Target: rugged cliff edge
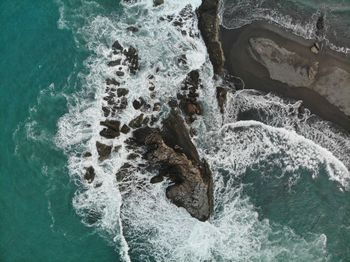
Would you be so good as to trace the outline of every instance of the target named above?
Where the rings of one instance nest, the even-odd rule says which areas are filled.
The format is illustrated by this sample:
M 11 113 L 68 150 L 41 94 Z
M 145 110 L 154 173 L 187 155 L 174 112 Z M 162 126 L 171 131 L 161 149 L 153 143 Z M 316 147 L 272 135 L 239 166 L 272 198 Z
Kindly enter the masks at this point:
M 218 16 L 219 6 L 220 0 L 203 0 L 201 6 L 197 9 L 198 22 L 199 30 L 200 30 L 208 51 L 209 57 L 213 66 L 214 73 L 220 75 L 223 73 L 224 65 L 225 60 L 219 35 L 220 31 L 220 21 Z

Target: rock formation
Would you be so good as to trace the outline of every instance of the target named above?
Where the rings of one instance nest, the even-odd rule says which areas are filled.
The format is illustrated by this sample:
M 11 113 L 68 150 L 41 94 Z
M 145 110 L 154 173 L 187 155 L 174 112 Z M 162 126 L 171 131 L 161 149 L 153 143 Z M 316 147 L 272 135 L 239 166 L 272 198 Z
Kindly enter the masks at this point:
M 181 116 L 173 109 L 168 117 L 163 122 L 163 126 L 162 130 L 155 128 L 145 127 L 135 130 L 133 134 L 137 144 L 148 147 L 144 157 L 149 161 L 150 165 L 159 170 L 159 174 L 151 179 L 151 183 L 161 182 L 164 178 L 168 178 L 172 182 L 166 191 L 166 196 L 176 205 L 184 208 L 194 217 L 201 221 L 205 221 L 209 218 L 213 208 L 213 186 L 212 175 L 208 165 L 204 160 L 201 161 L 197 151 L 190 139 L 189 134 Z
M 213 66 L 214 73 L 220 75 L 223 73 L 224 65 L 225 60 L 224 55 L 219 37 L 220 29 L 220 23 L 218 15 L 219 4 L 219 0 L 203 0 L 202 5 L 198 8 L 197 12 L 198 20 L 198 25 L 208 50 L 209 57 Z

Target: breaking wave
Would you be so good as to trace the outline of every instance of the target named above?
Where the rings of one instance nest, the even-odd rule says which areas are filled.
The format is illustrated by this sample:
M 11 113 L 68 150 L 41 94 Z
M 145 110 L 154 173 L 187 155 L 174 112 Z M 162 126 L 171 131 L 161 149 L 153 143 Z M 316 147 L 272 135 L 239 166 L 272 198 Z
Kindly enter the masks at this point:
M 350 24 L 347 24 L 350 7 L 348 3 L 325 3 L 322 5 L 319 3 L 312 4 L 312 1 L 307 1 L 291 0 L 283 2 L 272 0 L 222 0 L 220 12 L 222 26 L 229 29 L 235 29 L 250 24 L 255 21 L 267 21 L 278 25 L 292 32 L 297 35 L 307 39 L 316 39 L 316 22 L 321 14 L 325 14 L 326 20 L 325 26 L 326 30 L 325 40 L 330 48 L 336 51 L 346 54 L 350 54 L 350 47 L 347 46 L 349 36 L 347 28 Z

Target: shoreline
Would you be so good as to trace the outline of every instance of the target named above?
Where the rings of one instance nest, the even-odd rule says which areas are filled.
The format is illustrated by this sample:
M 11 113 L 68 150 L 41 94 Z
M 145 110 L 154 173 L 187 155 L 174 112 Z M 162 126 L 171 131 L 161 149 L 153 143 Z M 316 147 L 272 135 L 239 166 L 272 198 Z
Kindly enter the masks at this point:
M 260 21 L 235 29 L 220 28 L 221 41 L 225 58 L 225 68 L 230 74 L 242 78 L 247 89 L 254 89 L 266 92 L 272 92 L 292 99 L 303 100 L 304 105 L 313 113 L 324 119 L 332 122 L 350 132 L 350 60 L 347 56 L 320 44 L 319 53 L 312 53 L 311 48 L 317 40 L 308 40 L 288 32 L 279 26 Z

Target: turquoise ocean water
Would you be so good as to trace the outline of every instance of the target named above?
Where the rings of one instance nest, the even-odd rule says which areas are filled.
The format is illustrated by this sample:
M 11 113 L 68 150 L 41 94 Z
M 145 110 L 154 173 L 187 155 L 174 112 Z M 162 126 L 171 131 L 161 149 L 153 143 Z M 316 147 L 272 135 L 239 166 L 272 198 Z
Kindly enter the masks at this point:
M 350 261 L 350 156 L 350 143 L 349 136 L 331 125 L 307 113 L 301 120 L 290 112 L 297 109 L 298 102 L 249 91 L 239 91 L 229 96 L 229 105 L 221 123 L 216 104 L 212 74 L 203 42 L 183 35 L 166 22 L 158 23 L 159 17 L 178 12 L 188 4 L 197 7 L 201 1 L 167 2 L 164 8 L 152 8 L 152 1 L 140 1 L 132 6 L 122 5 L 117 1 L 67 0 L 2 0 L 0 4 L 0 135 L 1 143 L 0 166 L 0 261 L 239 261 Z M 147 96 L 140 87 L 153 69 L 159 67 L 156 84 L 160 101 L 175 95 L 179 84 L 190 70 L 198 69 L 204 82 L 203 103 L 208 112 L 194 124 L 202 136 L 195 138 L 199 150 L 211 165 L 215 178 L 215 212 L 210 223 L 201 223 L 192 218 L 183 210 L 176 208 L 165 199 L 163 185 L 132 191 L 126 198 L 118 191 L 114 176 L 115 169 L 119 168 L 127 152 L 115 155 L 111 162 L 97 170 L 97 181 L 103 183 L 101 187 L 88 186 L 79 178 L 85 164 L 80 155 L 87 150 L 94 152 L 91 146 L 97 138 L 93 123 L 102 120 L 99 114 L 102 86 L 106 77 L 104 64 L 110 59 L 109 48 L 116 38 L 123 44 L 133 43 L 140 51 L 141 67 L 139 75 L 128 78 L 126 85 L 132 97 Z M 308 24 L 312 21 L 299 19 L 297 10 L 303 10 L 310 17 L 321 10 L 326 10 L 334 29 L 328 37 L 341 48 L 346 45 L 343 26 L 350 21 L 350 2 L 288 1 L 289 13 L 278 3 L 271 1 L 227 1 L 226 4 L 250 3 L 255 5 L 253 20 L 262 15 L 280 14 L 273 19 L 285 18 L 287 12 L 293 19 L 293 23 Z M 188 60 L 188 67 L 178 68 L 173 60 L 184 51 Z M 140 32 L 135 35 L 125 32 L 126 26 L 134 24 L 140 25 Z M 121 118 L 133 117 L 133 111 L 127 111 Z M 239 121 L 243 115 L 256 121 Z M 144 176 L 148 180 L 151 174 L 138 174 Z M 195 25 L 188 22 L 188 30 Z M 230 26 L 236 21 L 226 21 Z

